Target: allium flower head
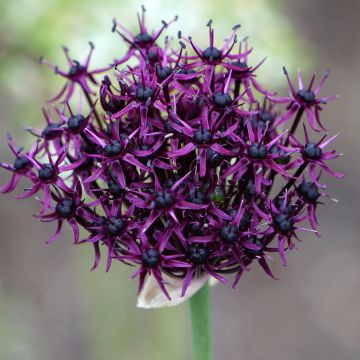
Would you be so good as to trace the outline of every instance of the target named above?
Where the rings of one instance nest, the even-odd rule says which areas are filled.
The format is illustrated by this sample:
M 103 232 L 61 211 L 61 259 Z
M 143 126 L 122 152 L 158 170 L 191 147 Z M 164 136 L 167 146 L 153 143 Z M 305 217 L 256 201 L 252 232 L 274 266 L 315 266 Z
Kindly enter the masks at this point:
M 319 181 L 322 171 L 339 178 L 344 175 L 331 169 L 327 163 L 342 154 L 326 149 L 338 136 L 315 138 L 304 123 L 305 140 L 301 141 L 296 133 L 304 113 L 311 128 L 317 132 L 326 131 L 319 115 L 326 103 L 334 97 L 318 97 L 329 71 L 314 88 L 314 75 L 308 86 L 304 86 L 302 75 L 298 72 L 298 89 L 294 86 L 286 69 L 290 95 L 282 98 L 264 87 L 255 73 L 261 64 L 252 64 L 248 39 L 238 42 L 239 25 L 234 26 L 224 44 L 216 39 L 212 21 L 208 21 L 209 43 L 201 46 L 191 37 L 178 34 L 179 43 L 172 48 L 168 37 L 162 42 L 159 37 L 176 18 L 169 22 L 163 21 L 158 30 L 152 32 L 146 27 L 144 7 L 139 15 L 139 31 L 134 35 L 115 19 L 112 28 L 129 47 L 125 54 L 114 53 L 113 65 L 94 70 L 89 69 L 94 46 L 90 43 L 90 52 L 83 63 L 73 60 L 68 49 L 64 49 L 69 69 L 63 70 L 43 60 L 52 69 L 66 80 L 65 85 L 43 110 L 46 123 L 42 129 L 27 129 L 37 140 L 27 152 L 8 136 L 9 147 L 15 159 L 12 164 L 0 163 L 1 167 L 11 173 L 11 180 L 0 188 L 3 193 L 13 192 L 21 178 L 27 178 L 30 184 L 18 198 L 25 198 L 36 195 L 41 207 L 38 217 L 41 221 L 57 223 L 56 230 L 49 242 L 56 241 L 65 222 L 72 228 L 75 245 L 92 245 L 95 253 L 94 270 L 105 255 L 107 272 L 115 262 L 136 266 L 132 278 L 139 278 L 139 293 L 149 279 L 153 279 L 166 298 L 172 299 L 167 287 L 173 278 L 181 282 L 181 297 L 209 276 L 234 287 L 255 260 L 269 276 L 274 278 L 268 261 L 277 252 L 285 266 L 287 251 L 296 247 L 302 230 L 318 233 L 316 213 L 327 186 Z M 277 181 L 281 190 L 276 194 L 272 189 Z M 80 102 L 76 104 L 74 95 L 80 92 Z M 104 73 L 102 80 L 94 79 Z

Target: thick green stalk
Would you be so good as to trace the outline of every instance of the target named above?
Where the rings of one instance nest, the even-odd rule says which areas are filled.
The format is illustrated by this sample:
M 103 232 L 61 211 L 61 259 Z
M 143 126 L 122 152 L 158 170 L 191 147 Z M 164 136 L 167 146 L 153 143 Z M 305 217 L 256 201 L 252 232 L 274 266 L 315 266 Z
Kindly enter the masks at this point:
M 193 360 L 212 360 L 211 337 L 210 305 L 210 290 L 207 282 L 197 293 L 190 298 L 190 307 L 192 331 Z

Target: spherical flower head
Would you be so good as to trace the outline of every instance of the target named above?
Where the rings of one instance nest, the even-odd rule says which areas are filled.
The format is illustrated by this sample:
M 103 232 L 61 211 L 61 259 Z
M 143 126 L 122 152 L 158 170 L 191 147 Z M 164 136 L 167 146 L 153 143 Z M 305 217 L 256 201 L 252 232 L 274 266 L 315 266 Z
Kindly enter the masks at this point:
M 287 252 L 293 249 L 303 230 L 319 234 L 316 212 L 328 195 L 324 193 L 326 186 L 320 179 L 323 171 L 340 179 L 345 175 L 331 169 L 328 163 L 342 154 L 326 148 L 338 135 L 327 138 L 327 133 L 319 139 L 315 134 L 326 129 L 320 118 L 321 110 L 334 97 L 318 97 L 329 72 L 314 86 L 314 76 L 305 87 L 301 72 L 297 74 L 298 83 L 295 87 L 284 68 L 291 95 L 283 97 L 263 87 L 256 70 L 264 63 L 253 64 L 251 57 L 252 50 L 247 38 L 238 42 L 239 25 L 234 26 L 224 44 L 216 38 L 212 21 L 207 22 L 209 42 L 199 46 L 191 36 L 178 35 L 179 43 L 172 45 L 167 36 L 163 43 L 159 37 L 177 17 L 167 22 L 163 20 L 156 31 L 147 28 L 144 7 L 138 15 L 139 28 L 134 34 L 114 19 L 112 30 L 129 46 L 124 54 L 114 53 L 112 65 L 91 70 L 90 62 L 94 49 L 93 43 L 84 62 L 71 58 L 69 49 L 64 48 L 68 68 L 63 70 L 43 60 L 54 72 L 65 80 L 65 85 L 43 110 L 45 126 L 26 130 L 37 139 L 27 152 L 8 136 L 8 144 L 14 160 L 9 163 L 0 163 L 0 167 L 10 172 L 10 180 L 0 188 L 1 193 L 13 192 L 22 178 L 30 184 L 17 198 L 37 197 L 41 207 L 37 219 L 57 224 L 49 243 L 58 240 L 64 223 L 71 227 L 75 244 L 92 246 L 95 254 L 94 271 L 105 258 L 106 272 L 116 263 L 135 266 L 133 277 L 139 280 L 139 292 L 143 304 L 156 286 L 156 298 L 162 300 L 155 306 L 177 304 L 192 294 L 211 278 L 226 284 L 230 280 L 224 274 L 233 274 L 232 287 L 236 286 L 242 276 L 254 263 L 258 263 L 269 277 L 274 278 L 267 260 L 277 252 L 285 266 Z M 303 123 L 304 141 L 299 141 L 297 133 L 306 116 L 311 134 Z M 79 240 L 80 228 L 87 234 L 83 240 Z

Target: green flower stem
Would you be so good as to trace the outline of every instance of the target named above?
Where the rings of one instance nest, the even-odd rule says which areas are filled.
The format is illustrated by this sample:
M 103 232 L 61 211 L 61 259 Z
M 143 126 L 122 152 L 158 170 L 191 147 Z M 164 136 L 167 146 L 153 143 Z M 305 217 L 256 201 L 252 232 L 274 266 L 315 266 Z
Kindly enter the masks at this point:
M 190 307 L 192 331 L 193 360 L 212 360 L 211 337 L 210 305 L 210 290 L 207 282 L 197 293 L 190 298 Z

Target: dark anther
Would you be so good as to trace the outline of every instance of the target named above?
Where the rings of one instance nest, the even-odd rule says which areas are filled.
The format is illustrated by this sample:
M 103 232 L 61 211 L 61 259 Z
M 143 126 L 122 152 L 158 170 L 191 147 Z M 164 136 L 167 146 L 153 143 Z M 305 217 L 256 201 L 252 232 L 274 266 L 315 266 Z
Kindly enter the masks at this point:
M 284 235 L 286 235 L 293 230 L 294 222 L 292 217 L 282 213 L 274 217 L 274 226 L 276 230 L 280 233 Z
M 134 39 L 134 42 L 139 45 L 144 45 L 148 44 L 152 42 L 152 37 L 147 33 L 141 33 L 137 35 L 136 35 Z
M 156 209 L 163 209 L 169 207 L 173 204 L 175 200 L 173 195 L 171 192 L 167 191 L 161 191 L 156 193 L 156 199 L 155 197 L 154 204 Z
M 71 116 L 67 121 L 68 127 L 71 131 L 76 132 L 77 132 L 82 129 L 83 126 L 86 120 L 84 116 L 80 114 L 76 114 L 78 115 Z
M 139 86 L 137 90 L 136 95 L 137 100 L 144 102 L 146 102 L 148 98 L 152 98 L 153 94 L 154 96 L 154 91 L 149 87 L 148 86 L 144 88 L 141 86 Z
M 194 142 L 197 144 L 210 144 L 212 140 L 212 134 L 210 130 L 208 129 L 199 129 L 195 131 L 194 138 Z
M 230 95 L 226 93 L 227 94 L 219 93 L 215 93 L 213 97 L 213 104 L 219 108 L 224 108 L 231 105 L 232 101 L 232 99 Z
M 303 200 L 309 203 L 316 203 L 321 194 L 319 192 L 317 185 L 313 182 L 302 182 L 298 188 L 298 191 Z
M 194 264 L 199 265 L 203 264 L 206 262 L 209 253 L 207 248 L 201 245 L 195 244 L 190 244 L 189 248 L 188 249 L 188 257 Z
M 41 136 L 47 140 L 50 140 L 55 138 L 59 136 L 59 134 L 57 131 L 53 131 L 60 128 L 60 124 L 56 123 L 51 123 L 43 130 Z
M 111 140 L 110 143 L 109 143 L 105 146 L 104 151 L 105 156 L 109 157 L 113 157 L 118 155 L 120 154 L 122 150 L 122 146 L 120 142 L 116 140 Z
M 221 59 L 222 55 L 221 51 L 219 50 L 215 47 L 209 47 L 203 51 L 203 55 L 204 59 L 208 60 L 209 61 L 216 61 L 220 59 Z
M 159 251 L 155 248 L 151 248 L 146 251 L 144 251 L 141 255 L 141 259 L 145 266 L 146 266 L 150 268 L 155 268 L 159 263 L 160 259 L 160 255 Z
M 201 191 L 198 188 L 194 188 L 190 190 L 189 196 L 187 199 L 189 202 L 200 205 L 204 204 L 207 202 L 207 198 L 206 194 Z
M 186 46 L 184 42 L 180 41 L 179 42 L 179 43 L 182 49 L 186 49 Z
M 212 149 L 210 147 L 207 151 L 207 160 L 208 164 L 211 168 L 215 168 L 218 166 L 219 166 L 223 159 L 223 156 Z
M 298 90 L 297 94 L 304 102 L 309 103 L 313 102 L 315 99 L 315 95 L 313 91 L 309 91 L 305 89 L 303 89 L 299 91 Z
M 108 235 L 112 236 L 116 236 L 120 234 L 125 227 L 126 224 L 124 220 L 114 217 L 110 217 L 106 219 L 106 223 L 105 227 L 108 234 Z
M 114 181 L 109 181 L 108 184 L 108 190 L 111 195 L 115 198 L 119 198 L 122 195 L 123 191 L 119 183 L 120 182 Z
M 228 243 L 232 243 L 239 239 L 239 229 L 234 225 L 227 225 L 223 227 L 222 227 L 219 233 L 219 235 L 220 239 Z
M 310 142 L 306 143 L 304 149 L 303 153 L 305 157 L 311 160 L 318 160 L 321 158 L 322 154 L 322 150 L 319 146 L 314 143 Z
M 40 180 L 45 181 L 53 180 L 55 176 L 55 170 L 53 165 L 49 163 L 45 163 L 47 164 L 43 164 L 41 169 L 39 169 L 38 174 Z
M 66 219 L 70 218 L 73 214 L 75 209 L 75 205 L 73 200 L 69 198 L 66 198 L 56 205 L 55 210 L 59 217 L 66 218 Z
M 20 171 L 23 170 L 31 164 L 30 160 L 24 155 L 21 155 L 17 157 L 14 162 L 14 167 L 16 171 Z
M 253 159 L 260 160 L 262 160 L 266 158 L 267 156 L 267 150 L 265 146 L 261 144 L 255 143 L 253 143 L 248 149 L 248 156 Z

